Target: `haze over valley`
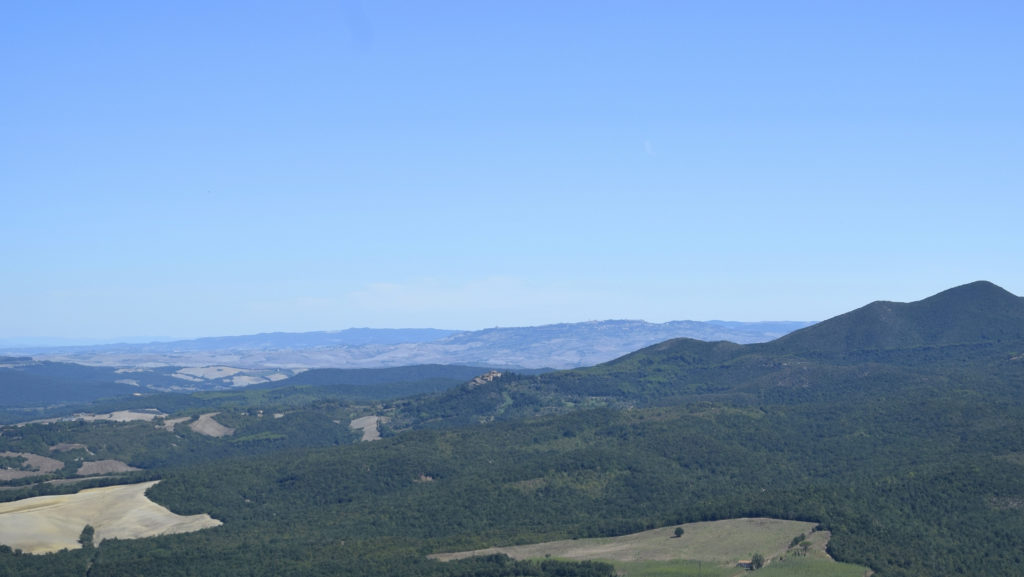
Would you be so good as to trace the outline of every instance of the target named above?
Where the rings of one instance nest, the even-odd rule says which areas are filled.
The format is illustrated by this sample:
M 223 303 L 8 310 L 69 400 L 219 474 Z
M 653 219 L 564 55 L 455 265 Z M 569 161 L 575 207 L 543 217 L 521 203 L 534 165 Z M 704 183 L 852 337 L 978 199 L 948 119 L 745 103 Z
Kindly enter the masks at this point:
M 911 303 L 879 301 L 767 341 L 746 344 L 673 337 L 594 366 L 555 371 L 437 364 L 374 368 L 251 369 L 272 372 L 236 382 L 241 370 L 223 366 L 126 368 L 2 357 L 0 459 L 0 570 L 13 575 L 170 575 L 182 567 L 195 574 L 284 574 L 572 575 L 608 577 L 646 571 L 676 575 L 741 575 L 753 569 L 768 575 L 932 575 L 942 573 L 1016 574 L 1024 524 L 1019 507 L 1022 466 L 1020 386 L 1024 379 L 1024 299 L 981 280 Z M 138 377 L 149 370 L 165 381 L 201 383 L 195 392 L 111 381 L 109 377 Z M 588 324 L 599 332 L 636 331 L 637 323 Z M 514 330 L 557 333 L 573 325 Z
M 803 2 L 535 1 L 97 2 L 0 4 L 0 207 L 0 577 L 876 577 L 1024 576 L 1024 266 L 1022 140 L 1024 132 L 1024 3 Z
M 220 365 L 246 369 L 373 368 L 419 364 L 459 364 L 529 369 L 550 368 L 564 369 L 600 363 L 646 346 L 672 338 L 683 337 L 746 343 L 766 341 L 811 324 L 806 322 L 771 322 L 677 321 L 664 323 L 618 320 L 464 331 L 433 329 L 348 329 L 334 332 L 276 333 L 231 337 L 215 337 L 183 341 L 68 347 L 21 347 L 8 349 L 6 354 L 31 354 L 35 359 L 109 366 L 134 367 L 170 366 L 197 367 Z M 179 377 L 207 378 L 203 374 L 181 370 Z M 260 373 L 239 372 L 244 377 L 260 378 Z M 231 384 L 250 384 L 235 377 Z M 225 378 L 233 375 L 211 375 Z

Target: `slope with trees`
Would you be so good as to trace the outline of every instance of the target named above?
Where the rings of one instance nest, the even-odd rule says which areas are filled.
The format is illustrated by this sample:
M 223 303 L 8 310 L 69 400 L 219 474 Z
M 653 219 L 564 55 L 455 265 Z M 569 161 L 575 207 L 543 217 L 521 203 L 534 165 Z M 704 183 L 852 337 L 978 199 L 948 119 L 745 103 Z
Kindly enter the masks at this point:
M 829 551 L 836 559 L 866 565 L 884 576 L 1024 575 L 1024 492 L 1019 481 L 1024 472 L 1024 345 L 1019 298 L 986 283 L 973 283 L 916 303 L 870 306 L 771 343 L 755 345 L 669 341 L 594 368 L 535 376 L 507 376 L 377 407 L 394 413 L 396 425 L 380 442 L 356 443 L 351 437 L 308 448 L 321 434 L 315 426 L 301 443 L 241 445 L 228 438 L 196 440 L 186 452 L 153 457 L 144 473 L 165 479 L 151 490 L 152 497 L 178 514 L 209 513 L 225 525 L 200 534 L 101 543 L 90 558 L 80 551 L 56 554 L 50 559 L 0 552 L 0 575 L 83 574 L 88 560 L 90 575 L 324 575 L 607 574 L 608 566 L 515 562 L 501 556 L 443 565 L 426 554 L 578 537 L 609 536 L 694 521 L 763 516 L 814 522 L 833 532 Z M 349 409 L 312 400 L 305 418 L 328 427 L 330 412 Z M 42 426 L 24 433 L 43 437 L 52 431 Z M 128 438 L 121 450 L 136 450 Z

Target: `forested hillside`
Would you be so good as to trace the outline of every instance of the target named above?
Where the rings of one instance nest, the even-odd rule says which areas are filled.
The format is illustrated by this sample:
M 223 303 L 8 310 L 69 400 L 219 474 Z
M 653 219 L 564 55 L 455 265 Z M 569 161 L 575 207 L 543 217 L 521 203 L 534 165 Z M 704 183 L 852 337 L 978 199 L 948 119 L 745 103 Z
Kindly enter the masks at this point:
M 1024 348 L 1024 300 L 988 282 L 978 282 L 954 288 L 916 303 L 878 302 L 789 334 L 772 342 L 741 345 L 729 342 L 708 342 L 689 339 L 672 339 L 597 366 L 530 377 L 509 376 L 483 387 L 465 386 L 398 404 L 395 427 L 454 421 L 469 423 L 496 418 L 514 418 L 580 406 L 658 406 L 705 401 L 755 406 L 766 403 L 799 403 L 817 400 L 844 400 L 854 402 L 892 393 L 909 394 L 932 387 L 948 387 L 952 378 L 968 389 L 978 380 L 998 374 L 1010 379 L 1021 370 Z
M 207 394 L 179 410 L 191 414 L 215 405 L 235 435 L 216 439 L 199 436 L 181 425 L 166 431 L 149 424 L 54 424 L 2 430 L 0 451 L 43 451 L 57 443 L 82 442 L 144 469 L 129 478 L 163 478 L 149 494 L 179 514 L 208 513 L 225 524 L 197 533 L 101 543 L 99 547 L 43 556 L 0 552 L 0 575 L 492 575 L 608 575 L 607 565 L 513 561 L 497 556 L 443 564 L 426 558 L 431 553 L 577 537 L 607 536 L 693 521 L 762 516 L 815 522 L 833 533 L 828 551 L 839 560 L 865 565 L 883 576 L 1024 575 L 1024 343 L 1019 298 L 986 283 L 973 283 L 916 303 L 874 304 L 771 343 L 757 345 L 671 340 L 597 367 L 535 376 L 506 374 L 461 385 L 449 391 L 386 402 L 355 403 L 304 388 Z M 346 421 L 361 414 L 391 417 L 381 441 L 358 444 Z M 38 484 L 0 492 L 1 499 L 71 488 Z

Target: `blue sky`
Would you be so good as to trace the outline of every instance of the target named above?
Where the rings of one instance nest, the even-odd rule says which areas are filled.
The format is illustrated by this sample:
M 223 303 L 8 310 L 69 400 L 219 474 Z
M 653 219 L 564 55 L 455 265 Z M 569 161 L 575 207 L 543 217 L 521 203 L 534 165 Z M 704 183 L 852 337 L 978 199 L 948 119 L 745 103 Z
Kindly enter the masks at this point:
M 108 339 L 140 335 L 181 337 L 372 327 L 482 328 L 619 318 L 665 320 L 820 320 L 876 300 L 916 301 L 946 288 L 984 278 L 1024 295 L 1021 218 L 1024 213 L 1023 4 L 1016 2 L 549 2 L 379 2 L 8 2 L 0 6 L 0 188 L 3 210 L 0 338 L 60 337 Z

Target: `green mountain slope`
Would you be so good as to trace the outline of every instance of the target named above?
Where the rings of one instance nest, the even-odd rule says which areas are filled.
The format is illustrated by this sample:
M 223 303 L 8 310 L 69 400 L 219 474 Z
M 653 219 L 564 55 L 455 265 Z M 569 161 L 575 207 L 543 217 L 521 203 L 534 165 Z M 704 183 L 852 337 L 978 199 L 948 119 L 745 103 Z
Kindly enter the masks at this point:
M 130 395 L 140 389 L 129 384 L 116 382 L 124 378 L 111 367 L 93 367 L 69 363 L 38 361 L 25 357 L 0 357 L 0 408 L 79 403 L 106 397 Z
M 919 302 L 903 303 L 880 301 L 784 336 L 762 347 L 767 350 L 800 354 L 816 353 L 837 356 L 866 350 L 899 349 L 985 343 L 1018 343 L 1024 340 L 1024 300 L 989 282 L 979 281 L 947 290 Z
M 733 343 L 672 339 L 596 366 L 524 378 L 506 378 L 483 387 L 464 386 L 410 402 L 394 426 L 452 421 L 467 422 L 532 415 L 589 405 L 648 406 L 707 401 L 752 404 L 768 402 L 803 402 L 816 398 L 853 398 L 865 395 L 886 394 L 901 388 L 948 381 L 951 375 L 962 375 L 968 383 L 976 372 L 1015 372 L 1020 368 L 1024 345 L 1024 299 L 984 281 L 961 286 L 914 303 L 877 302 L 765 343 L 738 345 Z
M 234 438 L 201 438 L 182 424 L 170 432 L 145 423 L 129 426 L 55 423 L 2 430 L 0 450 L 16 452 L 84 441 L 94 450 L 148 469 L 138 474 L 165 479 L 150 491 L 153 498 L 179 514 L 209 513 L 225 525 L 201 533 L 101 543 L 100 547 L 40 557 L 0 550 L 0 575 L 395 575 L 608 575 L 604 566 L 515 564 L 501 556 L 445 565 L 426 558 L 430 553 L 576 537 L 607 536 L 690 521 L 765 516 L 816 522 L 833 533 L 829 551 L 836 559 L 866 565 L 883 577 L 928 577 L 938 575 L 1024 575 L 1024 342 L 1019 337 L 1019 299 L 987 283 L 973 283 L 916 303 L 871 305 L 824 323 L 824 330 L 760 345 L 671 340 L 596 367 L 534 376 L 509 375 L 463 384 L 449 391 L 372 406 L 374 413 L 393 417 L 390 434 L 378 442 L 353 444 L 347 421 L 357 408 L 318 401 L 273 420 L 244 406 L 222 406 L 218 419 L 239 431 Z M 36 486 L 0 493 L 0 497 L 59 488 Z

